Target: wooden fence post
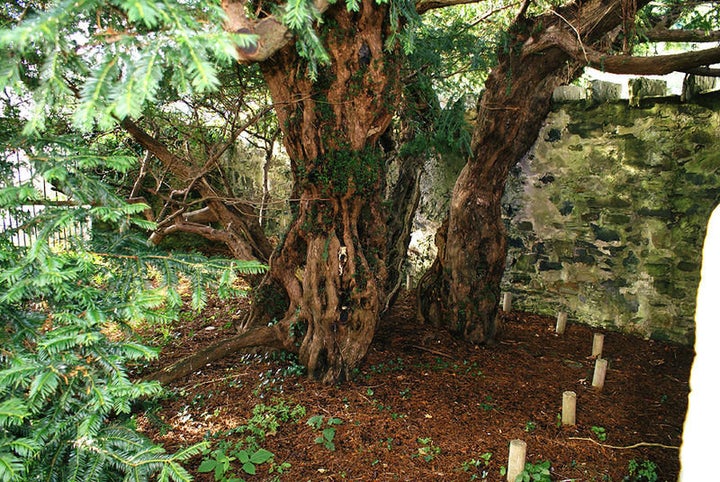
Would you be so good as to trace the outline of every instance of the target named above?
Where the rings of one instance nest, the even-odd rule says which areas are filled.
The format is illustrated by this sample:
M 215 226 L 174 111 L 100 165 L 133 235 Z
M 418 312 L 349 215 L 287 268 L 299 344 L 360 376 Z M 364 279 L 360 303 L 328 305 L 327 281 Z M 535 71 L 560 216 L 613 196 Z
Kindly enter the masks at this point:
M 559 312 L 557 316 L 556 329 L 556 333 L 560 335 L 564 334 L 566 326 L 567 320 L 567 313 L 565 312 Z
M 527 446 L 525 441 L 518 439 L 510 440 L 509 457 L 508 461 L 507 480 L 509 482 L 514 482 L 518 475 L 522 473 L 525 467 L 525 462 Z
M 561 416 L 563 425 L 576 425 L 576 393 L 573 391 L 563 391 L 562 412 Z
M 503 311 L 507 313 L 511 311 L 512 299 L 512 293 L 506 292 L 503 297 Z
M 608 362 L 606 359 L 601 358 L 597 358 L 596 360 L 594 373 L 593 377 L 592 386 L 598 389 L 602 389 L 604 385 Z
M 592 353 L 591 357 L 596 357 L 598 358 L 602 356 L 602 353 L 604 341 L 604 334 L 600 333 L 595 333 L 593 336 Z

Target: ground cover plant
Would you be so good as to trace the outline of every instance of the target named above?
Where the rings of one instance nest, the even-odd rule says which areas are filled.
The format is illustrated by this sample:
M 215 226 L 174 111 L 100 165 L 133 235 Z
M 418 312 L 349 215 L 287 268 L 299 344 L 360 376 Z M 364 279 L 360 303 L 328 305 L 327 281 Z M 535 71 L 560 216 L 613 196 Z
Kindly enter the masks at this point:
M 274 455 L 271 464 L 258 464 L 255 476 L 241 472 L 239 461 L 232 461 L 235 473 L 245 480 L 318 481 L 438 481 L 505 480 L 509 440 L 519 438 L 528 442 L 525 480 L 630 481 L 675 481 L 679 469 L 678 450 L 686 405 L 691 348 L 605 332 L 605 355 L 610 363 L 605 387 L 600 392 L 591 387 L 594 360 L 590 357 L 593 330 L 571 322 L 563 336 L 554 334 L 555 319 L 521 312 L 502 313 L 503 333 L 494 347 L 478 347 L 459 341 L 429 325 L 418 325 L 414 319 L 412 293 L 405 293 L 382 325 L 373 349 L 352 380 L 341 386 L 327 386 L 287 370 L 295 365 L 284 357 L 245 352 L 205 367 L 186 379 L 169 385 L 170 396 L 156 405 L 153 418 L 139 413 L 137 426 L 166 447 L 181 447 L 207 438 L 207 434 L 220 434 L 233 444 L 247 433 L 236 428 L 254 424 L 258 417 L 257 407 L 282 405 L 296 412 L 268 430 L 260 446 Z M 160 353 L 169 362 L 219 336 L 225 317 L 247 308 L 241 303 L 219 303 L 212 299 L 201 317 L 186 317 L 173 328 L 175 335 Z M 562 395 L 567 389 L 577 392 L 577 426 L 559 425 Z M 199 481 L 214 481 L 212 474 L 197 471 L 208 457 L 200 454 L 186 464 Z M 321 432 L 332 427 L 333 451 L 326 446 Z M 282 466 L 281 472 L 270 470 L 271 465 Z

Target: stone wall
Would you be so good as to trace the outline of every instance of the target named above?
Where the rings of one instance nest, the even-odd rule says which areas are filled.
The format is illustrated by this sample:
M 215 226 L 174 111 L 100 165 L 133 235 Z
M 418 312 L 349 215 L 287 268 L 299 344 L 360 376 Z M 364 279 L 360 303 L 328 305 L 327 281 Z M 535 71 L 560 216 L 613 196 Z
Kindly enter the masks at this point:
M 629 107 L 627 99 L 597 104 L 584 100 L 568 103 L 556 103 L 532 152 L 515 169 L 506 191 L 505 209 L 509 231 L 509 252 L 503 289 L 514 294 L 513 307 L 553 316 L 559 310 L 568 311 L 570 320 L 638 334 L 642 336 L 691 343 L 694 337 L 694 310 L 705 227 L 713 207 L 720 201 L 720 94 L 712 93 L 696 97 L 692 103 L 681 103 L 679 97 L 642 100 L 637 108 Z

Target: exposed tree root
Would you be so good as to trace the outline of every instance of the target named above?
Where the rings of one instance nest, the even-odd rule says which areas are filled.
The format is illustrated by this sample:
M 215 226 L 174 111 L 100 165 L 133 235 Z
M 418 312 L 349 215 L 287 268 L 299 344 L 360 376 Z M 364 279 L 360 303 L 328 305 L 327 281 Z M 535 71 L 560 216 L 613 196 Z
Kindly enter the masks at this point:
M 165 384 L 183 378 L 195 371 L 200 369 L 208 364 L 235 353 L 239 350 L 248 348 L 261 347 L 277 349 L 288 349 L 292 347 L 288 332 L 288 323 L 279 323 L 272 326 L 259 327 L 249 331 L 215 343 L 195 353 L 145 377 L 146 380 L 155 380 Z

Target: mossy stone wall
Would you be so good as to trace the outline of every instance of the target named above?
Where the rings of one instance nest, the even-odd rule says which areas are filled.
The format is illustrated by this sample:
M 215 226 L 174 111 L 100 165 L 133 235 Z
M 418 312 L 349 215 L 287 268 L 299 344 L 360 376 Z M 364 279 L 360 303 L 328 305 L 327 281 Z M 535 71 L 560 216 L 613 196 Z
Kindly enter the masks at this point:
M 556 104 L 548 119 L 532 152 L 515 168 L 506 190 L 504 205 L 509 234 L 509 250 L 503 288 L 514 293 L 513 307 L 554 316 L 560 309 L 569 313 L 570 320 L 660 339 L 692 344 L 694 337 L 694 309 L 706 223 L 714 206 L 720 201 L 720 94 L 703 94 L 691 103 L 681 103 L 677 97 L 642 102 L 639 108 L 630 108 L 626 100 L 593 105 L 582 102 Z

